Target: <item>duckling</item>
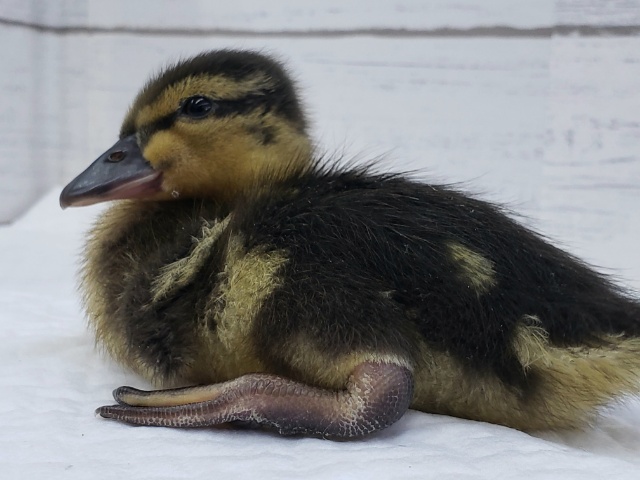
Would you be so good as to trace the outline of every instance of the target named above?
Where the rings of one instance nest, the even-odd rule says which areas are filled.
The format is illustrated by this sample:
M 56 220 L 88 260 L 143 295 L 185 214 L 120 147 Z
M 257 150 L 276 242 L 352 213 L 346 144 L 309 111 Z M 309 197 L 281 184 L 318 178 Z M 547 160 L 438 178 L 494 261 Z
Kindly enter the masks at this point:
M 174 427 L 198 427 L 233 422 L 274 429 L 283 434 L 304 434 L 328 438 L 353 438 L 392 426 L 409 408 L 531 430 L 581 427 L 594 419 L 599 408 L 616 398 L 638 392 L 640 372 L 640 303 L 609 279 L 511 219 L 502 208 L 447 187 L 422 183 L 400 174 L 380 174 L 369 168 L 342 167 L 317 159 L 297 92 L 282 64 L 262 54 L 223 49 L 204 53 L 171 66 L 145 84 L 123 120 L 119 140 L 61 192 L 62 207 L 117 200 L 98 220 L 87 241 L 81 281 L 86 311 L 98 341 L 115 359 L 163 390 L 145 391 L 123 386 L 113 391 L 117 405 L 98 408 L 99 415 L 133 424 Z

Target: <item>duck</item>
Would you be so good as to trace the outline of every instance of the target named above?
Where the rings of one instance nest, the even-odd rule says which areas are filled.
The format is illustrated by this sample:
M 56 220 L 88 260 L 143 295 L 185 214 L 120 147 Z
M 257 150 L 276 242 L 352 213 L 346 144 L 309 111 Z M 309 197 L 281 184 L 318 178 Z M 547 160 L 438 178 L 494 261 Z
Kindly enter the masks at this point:
M 62 207 L 111 202 L 88 234 L 80 277 L 84 308 L 98 344 L 116 360 L 158 389 L 145 391 L 126 386 L 114 390 L 115 404 L 97 408 L 99 416 L 141 426 L 202 427 L 231 424 L 331 439 L 358 438 L 390 427 L 410 409 L 497 424 L 525 431 L 583 428 L 595 421 L 604 405 L 638 392 L 640 373 L 640 302 L 631 292 L 512 218 L 506 209 L 445 185 L 425 183 L 409 175 L 344 164 L 319 155 L 309 133 L 307 115 L 285 65 L 267 54 L 240 50 L 214 50 L 172 63 L 145 84 L 125 115 L 117 142 L 64 188 L 59 198 Z

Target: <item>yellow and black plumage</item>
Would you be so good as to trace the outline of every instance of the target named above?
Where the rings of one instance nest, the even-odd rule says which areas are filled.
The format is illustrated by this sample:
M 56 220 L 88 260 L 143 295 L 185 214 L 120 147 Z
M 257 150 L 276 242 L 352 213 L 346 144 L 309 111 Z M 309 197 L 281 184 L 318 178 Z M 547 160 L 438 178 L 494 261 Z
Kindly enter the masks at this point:
M 598 408 L 616 397 L 637 392 L 640 373 L 640 304 L 610 280 L 512 220 L 500 208 L 446 187 L 416 182 L 404 176 L 331 166 L 314 158 L 304 115 L 291 82 L 277 61 L 252 52 L 214 51 L 180 62 L 153 78 L 138 95 L 125 119 L 118 142 L 62 191 L 62 206 L 120 200 L 101 216 L 88 239 L 82 284 L 88 316 L 100 341 L 115 358 L 157 385 L 168 386 L 191 384 L 201 386 L 145 393 L 125 386 L 114 392 L 119 405 L 98 409 L 103 416 L 146 425 L 193 426 L 240 421 L 275 427 L 282 433 L 304 433 L 333 437 L 359 436 L 391 425 L 409 407 L 527 429 L 578 427 L 592 419 Z

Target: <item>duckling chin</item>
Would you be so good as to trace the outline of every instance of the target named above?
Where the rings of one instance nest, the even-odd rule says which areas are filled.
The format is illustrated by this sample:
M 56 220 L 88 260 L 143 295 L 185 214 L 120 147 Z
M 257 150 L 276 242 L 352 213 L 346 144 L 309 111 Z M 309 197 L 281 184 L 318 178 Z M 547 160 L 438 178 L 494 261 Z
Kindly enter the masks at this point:
M 123 386 L 113 392 L 118 405 L 98 408 L 101 416 L 137 424 L 192 428 L 237 421 L 274 428 L 282 434 L 301 433 L 331 438 L 350 438 L 381 430 L 397 421 L 409 407 L 530 430 L 581 426 L 593 419 L 598 409 L 617 397 L 638 392 L 640 372 L 640 303 L 603 276 L 510 219 L 499 207 L 442 186 L 423 184 L 406 177 L 330 166 L 315 159 L 305 117 L 292 83 L 280 63 L 258 53 L 224 50 L 204 53 L 169 67 L 144 85 L 125 117 L 118 141 L 61 192 L 62 207 L 117 200 L 98 220 L 87 242 L 81 280 L 86 310 L 99 342 L 117 360 L 158 386 L 196 385 L 172 390 L 142 391 Z

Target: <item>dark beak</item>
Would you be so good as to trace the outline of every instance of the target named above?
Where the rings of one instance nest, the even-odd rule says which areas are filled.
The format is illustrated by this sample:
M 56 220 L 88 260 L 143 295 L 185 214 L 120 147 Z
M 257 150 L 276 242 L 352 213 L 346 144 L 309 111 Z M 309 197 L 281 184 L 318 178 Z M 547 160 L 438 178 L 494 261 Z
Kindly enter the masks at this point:
M 64 188 L 60 196 L 60 204 L 63 209 L 69 206 L 82 206 L 110 200 L 123 199 L 136 199 L 145 198 L 161 191 L 162 174 L 154 169 L 144 158 L 134 134 L 118 141 Z

